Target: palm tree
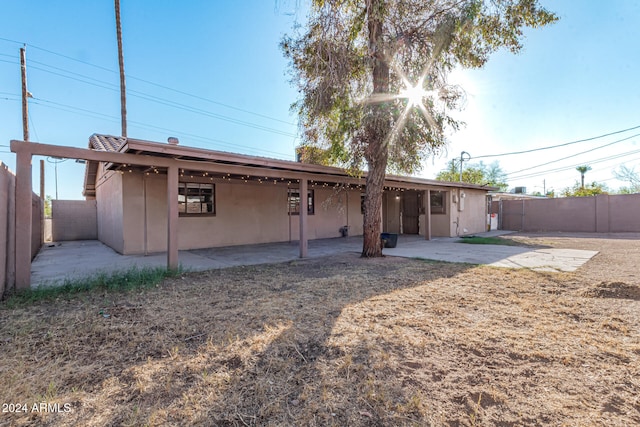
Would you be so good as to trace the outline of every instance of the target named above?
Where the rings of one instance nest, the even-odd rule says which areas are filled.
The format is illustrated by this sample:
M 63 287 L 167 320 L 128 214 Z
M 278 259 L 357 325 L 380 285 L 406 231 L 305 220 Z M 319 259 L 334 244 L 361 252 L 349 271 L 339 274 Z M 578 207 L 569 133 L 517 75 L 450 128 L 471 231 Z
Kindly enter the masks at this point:
M 585 165 L 584 166 L 580 166 L 575 169 L 579 172 L 580 172 L 581 176 L 581 188 L 584 189 L 584 179 L 585 173 L 591 170 L 592 169 L 591 166 Z

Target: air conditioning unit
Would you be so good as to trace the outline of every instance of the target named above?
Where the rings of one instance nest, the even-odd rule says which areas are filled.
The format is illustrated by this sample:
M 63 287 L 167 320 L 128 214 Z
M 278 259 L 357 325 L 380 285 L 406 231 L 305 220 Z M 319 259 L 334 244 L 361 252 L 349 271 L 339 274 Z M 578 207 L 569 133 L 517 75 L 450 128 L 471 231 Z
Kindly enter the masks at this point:
M 515 193 L 518 194 L 526 194 L 526 187 L 520 186 L 522 187 L 515 187 Z

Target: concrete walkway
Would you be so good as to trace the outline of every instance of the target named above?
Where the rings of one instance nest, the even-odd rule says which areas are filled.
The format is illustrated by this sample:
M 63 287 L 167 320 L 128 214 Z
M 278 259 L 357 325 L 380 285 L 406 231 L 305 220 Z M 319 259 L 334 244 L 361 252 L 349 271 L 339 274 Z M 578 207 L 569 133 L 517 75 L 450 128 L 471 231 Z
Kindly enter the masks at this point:
M 597 253 L 593 251 L 562 249 L 537 249 L 514 246 L 459 244 L 457 238 L 438 238 L 428 241 L 419 236 L 401 235 L 396 248 L 385 248 L 384 255 L 488 265 L 512 268 L 528 268 L 540 271 L 574 271 Z M 60 284 L 69 279 L 74 280 L 88 277 L 99 272 L 111 273 L 136 267 L 164 267 L 166 263 L 166 253 L 122 256 L 98 241 L 70 241 L 45 245 L 32 263 L 32 287 Z M 287 242 L 179 251 L 180 266 L 189 271 L 201 271 L 235 266 L 285 262 L 298 259 L 299 252 L 297 242 Z M 310 240 L 308 254 L 312 258 L 343 253 L 360 253 L 362 249 L 362 236 L 356 237 Z M 500 231 L 477 234 L 479 236 L 493 236 L 509 233 Z

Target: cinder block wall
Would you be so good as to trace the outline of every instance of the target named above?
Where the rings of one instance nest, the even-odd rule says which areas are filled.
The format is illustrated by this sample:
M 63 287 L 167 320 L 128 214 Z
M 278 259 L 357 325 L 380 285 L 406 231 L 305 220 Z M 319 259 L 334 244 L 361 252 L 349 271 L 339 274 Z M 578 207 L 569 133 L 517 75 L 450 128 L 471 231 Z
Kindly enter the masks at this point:
M 31 246 L 31 259 L 35 258 L 43 244 L 43 233 L 44 201 L 37 195 L 33 192 L 32 197 L 32 223 Z
M 52 200 L 52 235 L 53 241 L 86 240 L 96 240 L 98 236 L 96 200 Z
M 637 213 L 640 208 L 640 193 L 630 195 L 600 195 L 593 197 L 581 197 L 515 200 L 505 200 L 492 204 L 492 211 L 496 208 L 493 205 L 502 207 L 498 211 L 502 216 L 502 229 L 518 231 L 551 231 L 574 232 L 640 232 L 640 220 Z
M 8 167 L 0 162 L 0 299 L 6 290 L 14 287 L 15 281 L 15 175 L 8 168 Z
M 15 244 L 16 240 L 15 221 L 16 217 L 15 204 L 15 186 L 16 178 L 12 171 L 4 164 L 0 161 L 0 299 L 4 296 L 7 291 L 12 290 L 15 286 Z M 32 192 L 32 224 L 31 247 L 31 255 L 32 259 L 36 256 L 42 246 L 43 238 L 43 231 L 42 227 L 43 219 L 43 202 L 38 195 Z

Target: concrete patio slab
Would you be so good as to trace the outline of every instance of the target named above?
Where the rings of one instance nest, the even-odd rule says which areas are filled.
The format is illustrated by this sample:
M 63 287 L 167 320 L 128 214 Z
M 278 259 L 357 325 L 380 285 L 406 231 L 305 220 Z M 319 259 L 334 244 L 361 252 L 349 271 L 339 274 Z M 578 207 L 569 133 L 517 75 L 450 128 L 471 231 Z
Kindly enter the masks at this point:
M 527 268 L 539 271 L 575 271 L 598 252 L 572 249 L 533 248 L 512 246 L 460 244 L 457 238 L 438 238 L 428 241 L 420 236 L 400 235 L 397 248 L 385 248 L 382 253 L 391 256 L 488 265 L 510 268 Z M 67 280 L 75 280 L 85 278 L 100 272 L 111 273 L 136 267 L 166 267 L 166 252 L 148 255 L 121 255 L 98 241 L 70 241 L 44 245 L 32 263 L 31 278 L 32 287 L 60 284 Z M 191 250 L 179 252 L 179 261 L 182 268 L 189 271 L 203 271 L 234 266 L 284 262 L 299 259 L 298 242 L 284 242 Z M 313 258 L 344 253 L 360 253 L 362 249 L 362 236 L 354 237 L 310 240 L 308 258 Z M 495 236 L 509 233 L 500 231 L 478 234 L 482 236 Z
M 437 244 L 426 244 L 419 242 L 410 242 L 393 249 L 387 249 L 383 252 L 388 255 L 453 262 L 489 265 L 497 267 L 516 268 L 526 268 L 538 271 L 565 272 L 574 271 L 598 253 L 597 251 L 546 248 L 538 249 L 515 246 L 464 244 L 454 241 L 437 241 Z

